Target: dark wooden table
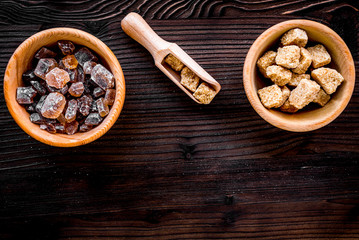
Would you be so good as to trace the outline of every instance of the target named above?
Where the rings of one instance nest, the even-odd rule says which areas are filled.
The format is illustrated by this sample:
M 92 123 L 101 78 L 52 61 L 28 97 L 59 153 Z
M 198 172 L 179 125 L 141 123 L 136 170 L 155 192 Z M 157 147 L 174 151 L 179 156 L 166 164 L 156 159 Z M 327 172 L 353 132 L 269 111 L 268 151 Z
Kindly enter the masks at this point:
M 300 0 L 280 1 L 269 0 L 245 1 L 159 1 L 113 1 L 84 0 L 78 1 L 0 0 L 0 72 L 2 80 L 6 65 L 11 55 L 20 43 L 36 32 L 53 27 L 66 26 L 84 30 L 100 38 L 114 51 L 123 69 L 126 81 L 126 101 L 118 121 L 102 138 L 85 146 L 66 149 L 47 146 L 31 138 L 18 127 L 7 110 L 2 91 L 0 97 L 0 239 L 214 239 L 359 239 L 359 89 L 357 85 L 347 109 L 332 123 L 322 129 L 306 133 L 292 133 L 275 128 L 260 118 L 250 105 L 245 95 L 242 82 L 242 68 L 247 51 L 255 39 L 267 28 L 284 20 L 299 18 L 310 19 L 326 24 L 337 32 L 348 45 L 358 67 L 359 3 L 355 1 Z M 139 12 L 163 38 L 177 43 L 222 84 L 222 90 L 210 106 L 199 106 L 191 100 L 156 68 L 149 53 L 121 30 L 120 21 L 128 12 Z

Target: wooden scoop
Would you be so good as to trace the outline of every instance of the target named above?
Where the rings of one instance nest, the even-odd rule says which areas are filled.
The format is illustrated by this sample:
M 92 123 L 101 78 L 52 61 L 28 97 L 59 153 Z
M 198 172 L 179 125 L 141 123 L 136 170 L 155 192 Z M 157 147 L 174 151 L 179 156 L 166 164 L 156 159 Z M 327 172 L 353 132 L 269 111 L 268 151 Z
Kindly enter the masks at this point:
M 168 54 L 172 54 L 191 70 L 203 81 L 209 84 L 216 91 L 216 95 L 220 91 L 221 87 L 219 83 L 212 77 L 183 50 L 175 43 L 168 42 L 159 37 L 140 15 L 132 12 L 127 15 L 121 22 L 121 26 L 125 33 L 138 42 L 150 52 L 154 59 L 156 66 L 165 74 L 180 88 L 191 98 L 197 103 L 202 104 L 193 95 L 193 93 L 184 87 L 180 82 L 180 73 L 176 72 L 168 65 L 164 63 L 164 59 Z

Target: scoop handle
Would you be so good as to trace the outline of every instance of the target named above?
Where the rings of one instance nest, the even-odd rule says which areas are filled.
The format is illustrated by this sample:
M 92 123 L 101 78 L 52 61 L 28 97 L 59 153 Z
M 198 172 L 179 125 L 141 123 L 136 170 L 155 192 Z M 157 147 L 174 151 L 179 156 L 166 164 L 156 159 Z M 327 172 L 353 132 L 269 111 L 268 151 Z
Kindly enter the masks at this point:
M 137 13 L 131 12 L 121 21 L 121 25 L 124 32 L 143 46 L 155 57 L 156 53 L 157 53 L 161 50 L 168 48 L 172 44 L 164 40 L 156 34 L 153 30 L 141 16 Z

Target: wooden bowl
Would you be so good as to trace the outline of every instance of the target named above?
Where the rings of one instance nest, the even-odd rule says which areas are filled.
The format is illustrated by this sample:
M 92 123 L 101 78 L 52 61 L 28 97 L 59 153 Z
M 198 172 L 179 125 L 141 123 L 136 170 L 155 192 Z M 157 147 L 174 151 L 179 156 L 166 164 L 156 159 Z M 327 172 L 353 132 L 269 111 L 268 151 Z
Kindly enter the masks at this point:
M 273 26 L 261 34 L 252 45 L 246 57 L 243 72 L 243 81 L 246 94 L 252 106 L 261 117 L 269 123 L 277 127 L 288 131 L 299 132 L 304 132 L 314 130 L 322 127 L 328 124 L 341 114 L 347 105 L 352 95 L 355 82 L 355 68 L 352 56 L 347 46 L 340 36 L 328 27 L 322 24 L 308 20 L 289 20 Z M 279 42 L 282 35 L 289 30 L 297 27 L 306 31 L 308 35 L 309 41 L 320 43 L 324 45 L 329 52 L 332 58 L 332 62 L 330 66 L 334 68 L 343 75 L 345 80 L 332 95 L 330 100 L 324 107 L 308 110 L 304 109 L 298 112 L 293 114 L 281 112 L 275 109 L 268 109 L 263 106 L 257 94 L 257 90 L 268 85 L 263 82 L 264 78 L 257 69 L 256 62 L 263 54 L 274 46 Z
M 64 147 L 72 147 L 86 144 L 95 140 L 100 137 L 109 130 L 116 121 L 123 107 L 125 96 L 125 85 L 124 76 L 120 65 L 116 57 L 113 53 L 101 40 L 90 34 L 80 30 L 69 28 L 54 28 L 39 32 L 26 40 L 18 47 L 10 59 L 7 66 L 4 79 L 4 94 L 7 106 L 12 116 L 20 127 L 28 134 L 39 141 L 53 146 Z M 18 86 L 23 86 L 22 75 L 26 70 L 30 69 L 32 60 L 37 50 L 44 46 L 54 45 L 59 40 L 70 40 L 76 44 L 86 46 L 100 57 L 103 63 L 109 67 L 115 78 L 116 86 L 116 95 L 115 102 L 109 113 L 100 125 L 87 132 L 81 133 L 75 133 L 74 135 L 58 134 L 52 134 L 39 128 L 39 125 L 33 124 L 29 119 L 29 113 L 20 105 L 16 102 L 16 90 Z

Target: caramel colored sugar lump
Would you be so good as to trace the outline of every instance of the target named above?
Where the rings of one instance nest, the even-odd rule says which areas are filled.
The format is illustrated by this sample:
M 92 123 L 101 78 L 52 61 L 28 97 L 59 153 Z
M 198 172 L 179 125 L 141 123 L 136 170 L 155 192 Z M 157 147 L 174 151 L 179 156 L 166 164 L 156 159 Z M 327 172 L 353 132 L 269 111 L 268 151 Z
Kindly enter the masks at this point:
M 318 44 L 313 47 L 311 47 L 307 48 L 312 58 L 312 65 L 314 68 L 318 68 L 328 64 L 331 62 L 331 57 L 324 46 L 320 44 Z
M 330 99 L 330 95 L 326 93 L 323 89 L 320 89 L 315 98 L 313 101 L 314 103 L 318 103 L 322 107 L 326 105 L 326 104 Z
M 187 67 L 184 67 L 181 72 L 181 79 L 180 83 L 188 89 L 193 92 L 195 92 L 199 84 L 199 77 L 191 70 Z
M 311 55 L 308 50 L 302 47 L 300 49 L 300 56 L 299 65 L 291 71 L 293 71 L 295 73 L 300 74 L 304 74 L 307 70 L 311 64 L 312 63 L 312 59 Z
M 299 83 L 302 79 L 305 79 L 310 80 L 310 75 L 308 74 L 299 74 L 293 73 L 292 76 L 291 80 L 288 82 L 288 86 L 295 87 L 297 87 Z
M 257 64 L 258 67 L 260 71 L 264 76 L 264 77 L 268 78 L 266 71 L 267 67 L 275 64 L 275 60 L 277 53 L 273 51 L 267 51 L 262 57 L 258 59 Z
M 291 92 L 289 88 L 286 86 L 285 86 L 281 88 L 282 94 L 282 101 L 279 105 L 278 107 L 282 106 L 287 100 L 289 97 Z
M 325 91 L 327 94 L 331 94 L 335 92 L 337 88 L 344 80 L 343 76 L 338 72 L 334 69 L 327 68 L 321 67 L 323 68 L 319 68 L 312 71 L 311 75 L 314 80 L 318 82 Z
M 207 83 L 203 82 L 202 82 L 196 90 L 193 95 L 197 100 L 204 104 L 208 104 L 212 101 L 216 94 L 215 90 L 209 85 Z
M 267 108 L 273 108 L 280 107 L 283 101 L 283 94 L 281 88 L 274 84 L 274 85 L 269 86 L 258 90 L 258 94 L 260 98 L 263 105 Z
M 290 104 L 288 100 L 280 107 L 280 110 L 283 112 L 294 113 L 298 111 L 299 109 L 294 106 L 291 104 Z
M 184 64 L 173 55 L 171 54 L 169 54 L 164 60 L 169 66 L 170 64 L 170 67 L 176 71 L 181 71 L 184 66 Z
M 314 100 L 318 93 L 320 89 L 320 87 L 315 81 L 304 79 L 302 79 L 297 87 L 294 90 L 293 89 L 289 98 L 289 103 L 295 107 L 299 109 L 301 109 L 307 105 Z
M 304 47 L 307 43 L 308 41 L 308 37 L 305 31 L 299 28 L 295 28 L 290 30 L 283 35 L 281 39 L 281 43 L 285 46 L 290 45 L 296 45 L 300 47 Z
M 292 73 L 291 71 L 280 66 L 274 65 L 272 66 L 267 67 L 266 73 L 269 78 L 276 84 L 279 86 L 283 86 L 287 84 L 291 79 L 292 77 Z
M 276 63 L 276 64 L 290 69 L 298 67 L 300 58 L 300 49 L 299 47 L 294 45 L 289 45 L 291 46 L 285 46 L 281 48 L 278 48 L 277 55 L 275 59 Z

